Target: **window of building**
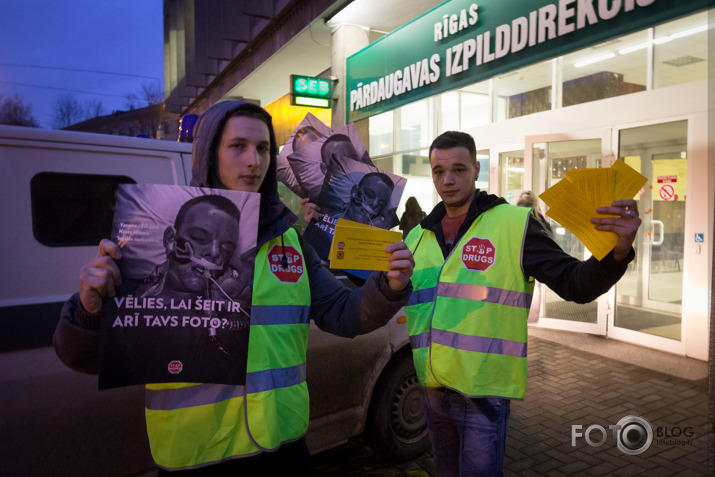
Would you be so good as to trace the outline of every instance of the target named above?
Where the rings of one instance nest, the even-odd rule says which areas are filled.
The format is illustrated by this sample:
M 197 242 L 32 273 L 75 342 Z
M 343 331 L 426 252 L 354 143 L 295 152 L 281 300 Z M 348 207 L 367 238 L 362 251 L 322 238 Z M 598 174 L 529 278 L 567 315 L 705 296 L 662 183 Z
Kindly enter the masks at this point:
M 702 12 L 697 14 L 670 22 L 654 29 L 654 86 L 659 88 L 708 78 L 708 26 L 708 12 Z
M 369 118 L 369 156 L 374 157 L 392 153 L 394 149 L 393 140 L 394 135 L 393 132 L 394 114 L 392 110 L 388 112 L 373 116 Z
M 465 88 L 460 91 L 460 107 L 461 105 L 459 130 L 464 130 L 488 124 L 492 121 L 491 116 L 491 112 L 490 99 L 488 91 L 488 82 L 484 82 Z
M 401 154 L 397 154 L 394 156 L 390 155 L 373 158 L 371 158 L 373 164 L 379 169 L 386 172 L 399 174 L 403 175 L 405 174 L 401 172 L 399 167 L 395 172 L 395 163 L 400 164 L 401 160 Z
M 509 72 L 496 78 L 495 83 L 495 96 L 499 98 L 497 113 L 497 120 L 510 119 L 552 109 L 552 62 L 549 60 Z
M 564 56 L 561 61 L 562 69 L 562 107 L 643 91 L 647 89 L 647 49 L 637 49 L 639 45 L 647 44 L 648 32 L 644 31 L 610 40 Z
M 440 121 L 439 130 L 442 132 L 453 130 L 460 130 L 460 121 L 462 106 L 462 96 L 459 91 L 453 91 L 442 94 L 439 98 L 440 112 Z
M 110 238 L 117 190 L 119 184 L 136 182 L 127 176 L 118 176 L 43 172 L 35 175 L 30 181 L 31 194 L 33 233 L 38 242 L 51 247 L 97 245 L 101 239 Z
M 431 168 L 428 155 L 428 149 L 411 152 L 409 153 L 398 154 L 399 158 L 398 163 L 401 163 L 402 167 L 401 171 L 396 172 L 402 175 L 409 175 L 416 176 L 431 177 Z
M 394 145 L 396 151 L 406 151 L 429 147 L 434 137 L 434 109 L 432 106 L 432 100 L 428 99 L 403 106 L 398 112 L 400 120 L 398 129 L 396 126 L 396 140 L 400 141 Z
M 489 191 L 490 163 L 490 149 L 484 149 L 482 150 L 477 150 L 477 160 L 480 167 L 480 171 L 476 183 L 476 188 L 485 191 Z
M 437 100 L 440 111 L 440 123 L 438 127 L 439 133 L 451 130 L 463 130 L 491 123 L 491 105 L 489 93 L 489 82 L 486 81 L 440 95 Z
M 512 151 L 499 153 L 499 176 L 501 181 L 499 194 L 504 197 L 511 204 L 515 205 L 520 193 L 524 190 L 524 150 Z

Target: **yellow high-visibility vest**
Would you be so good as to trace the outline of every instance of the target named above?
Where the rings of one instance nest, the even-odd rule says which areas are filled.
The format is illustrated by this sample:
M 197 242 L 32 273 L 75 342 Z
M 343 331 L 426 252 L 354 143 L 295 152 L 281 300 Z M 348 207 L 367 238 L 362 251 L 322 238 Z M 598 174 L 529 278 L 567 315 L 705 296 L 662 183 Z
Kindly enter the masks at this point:
M 533 291 L 533 281 L 525 280 L 521 265 L 524 242 L 530 209 L 503 204 L 486 211 L 477 217 L 446 259 L 433 232 L 417 226 L 406 238 L 406 243 L 413 253 L 416 264 L 412 278 L 413 291 L 406 310 L 408 329 L 413 350 L 413 358 L 417 374 L 424 387 L 447 387 L 472 397 L 499 397 L 524 399 L 527 370 L 527 319 Z
M 189 383 L 150 384 L 146 386 L 145 413 L 152 456 L 158 466 L 168 469 L 187 469 L 252 455 L 278 448 L 281 444 L 299 439 L 307 432 L 309 416 L 309 401 L 306 380 L 306 355 L 309 327 L 310 291 L 304 255 L 295 230 L 291 230 L 263 245 L 257 254 L 254 273 L 246 382 L 245 386 Z M 272 251 L 281 251 L 284 245 L 290 252 L 289 273 L 277 268 L 268 255 Z

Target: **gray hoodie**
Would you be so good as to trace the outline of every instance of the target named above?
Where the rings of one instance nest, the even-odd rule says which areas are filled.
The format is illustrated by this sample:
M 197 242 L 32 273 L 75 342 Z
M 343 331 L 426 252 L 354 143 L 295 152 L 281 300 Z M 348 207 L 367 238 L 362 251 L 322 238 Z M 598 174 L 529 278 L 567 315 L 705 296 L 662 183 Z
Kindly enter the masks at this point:
M 225 188 L 218 179 L 217 158 L 217 151 L 220 138 L 219 133 L 225 125 L 228 115 L 237 110 L 247 110 L 265 117 L 265 121 L 268 126 L 270 135 L 270 152 L 271 162 L 263 182 L 259 190 L 261 197 L 258 238 L 258 247 L 273 238 L 283 233 L 294 224 L 297 218 L 280 200 L 277 188 L 277 145 L 270 115 L 261 107 L 245 101 L 223 101 L 213 106 L 208 110 L 197 120 L 193 133 L 194 138 L 192 154 L 192 177 L 190 185 L 200 187 Z

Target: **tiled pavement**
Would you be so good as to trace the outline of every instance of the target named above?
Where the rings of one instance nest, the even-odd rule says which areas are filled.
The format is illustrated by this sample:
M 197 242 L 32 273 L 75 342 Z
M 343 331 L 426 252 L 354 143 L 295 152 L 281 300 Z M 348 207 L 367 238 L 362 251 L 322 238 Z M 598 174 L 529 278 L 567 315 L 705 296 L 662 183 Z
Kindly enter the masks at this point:
M 707 476 L 708 472 L 708 389 L 707 374 L 700 373 L 694 380 L 650 369 L 658 366 L 639 366 L 531 336 L 529 347 L 529 376 L 526 399 L 512 404 L 505 468 L 506 476 L 534 476 Z M 407 463 L 391 463 L 356 440 L 338 448 L 313 456 L 320 476 L 436 476 L 430 453 Z M 628 416 L 638 416 L 649 420 L 653 433 L 653 443 L 641 455 L 628 455 L 619 450 L 609 428 Z M 583 433 L 591 425 L 602 426 L 608 433 L 606 441 L 599 447 L 591 447 L 582 436 L 572 445 L 572 425 L 580 425 Z M 597 427 L 589 435 L 592 442 L 599 442 L 603 437 Z M 692 360 L 676 357 L 675 367 Z M 699 370 L 706 369 L 704 363 L 695 363 Z M 635 444 L 633 448 L 642 449 L 645 445 Z
M 506 470 L 512 475 L 525 476 L 549 475 L 554 476 L 591 475 L 708 476 L 708 434 L 707 379 L 692 381 L 570 348 L 553 342 L 532 338 L 529 347 L 529 378 L 526 400 L 513 404 L 507 446 Z M 608 426 L 614 425 L 627 416 L 641 416 L 650 422 L 654 436 L 652 445 L 640 455 L 625 455 L 615 444 Z M 572 425 L 581 425 L 584 432 L 590 425 L 599 425 L 608 430 L 608 438 L 601 447 L 592 447 L 581 437 L 572 445 Z M 591 434 L 591 441 L 600 441 L 601 435 L 598 429 Z M 658 437 L 659 428 L 662 434 L 667 430 L 678 437 Z M 680 432 L 691 432 L 693 437 L 684 437 Z

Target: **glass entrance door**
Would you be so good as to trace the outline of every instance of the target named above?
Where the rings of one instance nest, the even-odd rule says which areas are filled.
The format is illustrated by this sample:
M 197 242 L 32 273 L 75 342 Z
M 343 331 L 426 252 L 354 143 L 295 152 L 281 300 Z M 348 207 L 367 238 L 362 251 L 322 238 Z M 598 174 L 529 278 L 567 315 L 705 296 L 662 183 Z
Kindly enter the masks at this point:
M 524 150 L 512 150 L 502 152 L 498 151 L 499 179 L 499 194 L 507 200 L 510 204 L 515 205 L 520 194 L 524 189 L 524 179 L 525 175 L 524 160 Z
M 564 179 L 568 171 L 572 169 L 601 167 L 602 157 L 610 150 L 611 134 L 610 130 L 604 130 L 597 133 L 577 136 L 572 135 L 533 136 L 526 138 L 526 150 L 530 153 L 527 159 L 527 167 L 531 166 L 533 190 L 538 194 Z M 579 304 L 565 301 L 546 286 L 537 283 L 541 293 L 541 309 L 539 325 L 544 327 L 597 334 L 606 334 L 608 297 L 586 304 Z M 555 240 L 564 251 L 581 260 L 587 259 L 590 254 L 577 237 L 552 219 L 548 218 Z M 545 204 L 541 203 L 543 208 L 542 212 L 546 212 Z
M 621 130 L 619 134 L 619 155 L 625 162 L 648 178 L 648 182 L 637 198 L 639 211 L 643 222 L 635 243 L 636 259 L 630 264 L 626 276 L 618 283 L 614 327 L 638 332 L 670 340 L 681 341 L 681 315 L 683 288 L 685 212 L 687 177 L 687 120 Z
M 660 124 L 591 134 L 535 136 L 526 137 L 524 166 L 531 174 L 533 190 L 539 194 L 562 179 L 567 171 L 574 168 L 611 166 L 612 160 L 601 161 L 612 149 L 610 144 L 618 138 L 618 160 L 622 160 L 648 178 L 647 185 L 635 196 L 643 223 L 634 242 L 636 257 L 629 265 L 626 273 L 612 290 L 592 303 L 581 305 L 563 301 L 552 291 L 542 286 L 542 303 L 538 326 L 610 336 L 638 344 L 678 353 L 683 349 L 681 322 L 683 294 L 685 221 L 687 178 L 687 140 L 688 122 L 684 120 Z M 582 260 L 590 254 L 578 239 L 556 222 L 551 221 L 555 239 L 566 252 Z

